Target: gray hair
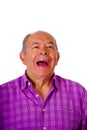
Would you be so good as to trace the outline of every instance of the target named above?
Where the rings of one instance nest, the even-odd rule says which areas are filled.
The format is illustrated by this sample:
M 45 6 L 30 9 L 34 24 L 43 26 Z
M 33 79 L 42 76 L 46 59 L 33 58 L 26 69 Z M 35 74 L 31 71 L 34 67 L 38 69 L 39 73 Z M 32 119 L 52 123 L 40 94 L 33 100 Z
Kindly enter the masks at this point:
M 27 34 L 24 39 L 23 41 L 22 48 L 22 52 L 26 53 L 25 52 L 26 44 L 27 40 L 31 35 L 32 34 Z

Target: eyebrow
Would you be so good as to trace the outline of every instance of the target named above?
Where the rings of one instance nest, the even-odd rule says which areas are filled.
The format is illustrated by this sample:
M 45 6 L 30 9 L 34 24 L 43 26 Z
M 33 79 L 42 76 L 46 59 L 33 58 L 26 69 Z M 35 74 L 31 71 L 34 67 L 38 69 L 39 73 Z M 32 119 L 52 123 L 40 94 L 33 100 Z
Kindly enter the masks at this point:
M 58 48 L 55 42 L 51 41 L 48 41 L 47 44 L 50 45 L 54 46 L 58 51 Z M 32 42 L 31 47 L 35 45 L 39 45 L 41 43 L 39 42 Z
M 47 42 L 47 44 L 55 45 L 54 42 Z
M 31 44 L 31 46 L 36 45 L 41 43 L 38 42 L 34 42 Z
M 54 42 L 51 41 L 47 43 L 50 44 L 56 47 L 57 51 L 58 49 L 56 42 Z

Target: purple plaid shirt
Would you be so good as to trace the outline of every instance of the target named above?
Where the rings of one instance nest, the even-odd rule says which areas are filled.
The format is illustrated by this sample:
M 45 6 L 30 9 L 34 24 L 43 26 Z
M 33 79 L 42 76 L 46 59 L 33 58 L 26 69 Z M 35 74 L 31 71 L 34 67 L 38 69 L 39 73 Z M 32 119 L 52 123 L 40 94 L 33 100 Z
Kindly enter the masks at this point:
M 28 80 L 26 75 L 24 73 L 24 75 L 16 79 L 2 85 L 0 85 L 0 130 L 87 130 L 87 92 L 84 87 L 83 87 L 79 84 L 70 80 L 65 79 L 59 76 L 55 75 L 54 76 L 52 80 L 52 85 L 50 90 L 46 98 L 45 102 L 43 102 L 43 101 L 36 91 L 32 89 L 32 83 Z

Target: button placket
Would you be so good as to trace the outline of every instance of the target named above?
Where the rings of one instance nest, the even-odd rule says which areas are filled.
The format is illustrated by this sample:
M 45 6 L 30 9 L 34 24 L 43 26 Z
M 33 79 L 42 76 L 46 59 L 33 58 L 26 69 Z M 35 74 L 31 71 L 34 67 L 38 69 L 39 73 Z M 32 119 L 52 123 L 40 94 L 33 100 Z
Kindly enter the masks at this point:
M 46 110 L 45 105 L 44 105 L 42 109 L 43 115 L 43 130 L 46 130 L 46 127 L 44 123 L 45 123 L 44 120 L 45 122 L 44 118 Z

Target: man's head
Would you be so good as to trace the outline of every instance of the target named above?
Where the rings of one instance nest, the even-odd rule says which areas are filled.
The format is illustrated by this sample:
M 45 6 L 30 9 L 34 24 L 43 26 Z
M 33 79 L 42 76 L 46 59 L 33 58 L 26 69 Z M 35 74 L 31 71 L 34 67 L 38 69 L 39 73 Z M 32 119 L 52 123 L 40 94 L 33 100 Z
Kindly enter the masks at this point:
M 59 54 L 55 38 L 50 34 L 46 32 L 42 31 L 38 31 L 31 34 L 28 34 L 24 39 L 23 43 L 23 47 L 21 53 L 20 52 L 20 57 L 22 61 L 26 66 L 27 68 L 27 72 L 28 76 L 33 77 L 31 76 L 35 76 L 37 78 L 42 78 L 40 77 L 44 78 L 48 76 L 52 76 L 53 72 L 54 74 L 54 69 L 57 64 L 59 58 Z

